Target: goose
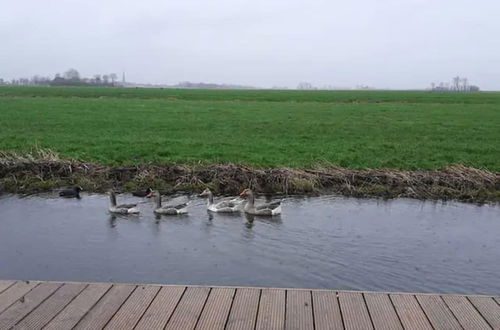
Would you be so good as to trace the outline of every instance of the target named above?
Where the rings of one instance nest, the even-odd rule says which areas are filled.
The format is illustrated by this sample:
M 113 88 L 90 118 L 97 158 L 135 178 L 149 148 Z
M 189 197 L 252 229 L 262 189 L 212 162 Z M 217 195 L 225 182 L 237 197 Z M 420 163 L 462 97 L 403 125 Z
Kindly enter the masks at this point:
M 236 212 L 240 211 L 243 203 L 243 200 L 239 198 L 227 198 L 222 200 L 217 203 L 214 203 L 213 193 L 207 187 L 198 197 L 208 197 L 207 202 L 207 209 L 212 212 L 229 213 Z
M 134 214 L 139 213 L 139 209 L 137 208 L 137 204 L 123 204 L 117 205 L 116 202 L 116 196 L 114 192 L 115 191 L 109 191 L 110 201 L 109 213 L 122 214 Z
M 83 188 L 79 186 L 74 186 L 76 187 L 61 190 L 59 193 L 60 198 L 61 197 L 70 198 L 80 198 L 80 192 L 83 191 Z
M 156 191 L 154 195 L 156 203 L 156 208 L 154 209 L 154 213 L 156 214 L 173 215 L 183 214 L 187 214 L 187 209 L 188 203 L 174 204 L 162 206 L 161 197 L 160 193 Z
M 153 189 L 149 187 L 145 190 L 132 192 L 132 195 L 138 197 L 142 197 L 151 198 L 153 195 Z
M 255 206 L 255 197 L 253 191 L 250 189 L 244 189 L 239 195 L 247 198 L 247 203 L 244 208 L 244 212 L 248 214 L 255 215 L 264 215 L 269 216 L 281 214 L 281 201 L 278 201 Z

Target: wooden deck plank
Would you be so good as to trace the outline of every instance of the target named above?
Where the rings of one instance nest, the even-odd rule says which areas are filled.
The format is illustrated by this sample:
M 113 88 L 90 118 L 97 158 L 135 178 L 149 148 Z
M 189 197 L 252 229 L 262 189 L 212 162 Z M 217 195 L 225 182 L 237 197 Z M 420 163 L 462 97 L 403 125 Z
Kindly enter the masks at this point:
M 262 289 L 259 307 L 257 317 L 256 329 L 283 329 L 285 324 L 285 299 L 286 291 L 281 289 Z
M 365 304 L 364 299 L 361 293 L 347 292 L 339 292 L 339 300 L 341 311 L 343 317 L 345 329 L 349 330 L 352 329 L 362 329 L 364 330 L 369 329 L 373 329 L 373 327 L 367 308 Z
M 433 329 L 430 323 L 415 297 L 410 294 L 390 294 L 389 296 L 393 304 L 401 322 L 405 330 L 431 330 Z
M 461 325 L 464 329 L 492 329 L 485 320 L 465 296 L 446 295 L 442 297 L 445 302 L 449 308 L 458 320 Z
M 72 329 L 80 320 L 109 289 L 112 285 L 108 283 L 93 283 L 95 284 L 90 284 L 69 304 L 53 319 L 44 327 L 44 330 Z
M 116 329 L 133 329 L 140 319 L 158 292 L 161 287 L 155 286 L 138 286 L 112 318 L 106 326 L 105 329 L 109 330 Z
M 182 286 L 177 287 L 162 287 L 157 295 L 136 326 L 135 330 L 146 330 L 163 329 L 167 323 L 184 292 L 186 288 Z
M 286 308 L 285 325 L 285 329 L 297 330 L 306 329 L 314 330 L 314 324 L 312 308 L 312 303 L 311 292 L 308 290 L 288 290 L 286 297 Z
M 469 300 L 489 324 L 489 325 L 495 329 L 500 329 L 500 306 L 495 302 L 493 298 L 488 297 L 474 296 L 467 297 Z
M 0 329 L 115 329 L 228 329 L 232 330 L 267 329 L 378 329 L 500 329 L 500 297 L 453 295 L 359 292 L 336 292 L 327 290 L 285 289 L 270 288 L 200 287 L 119 284 L 4 281 L 0 280 Z
M 188 287 L 176 308 L 170 320 L 169 320 L 165 329 L 194 329 L 204 306 L 210 291 L 210 287 Z
M 4 291 L 15 283 L 17 281 L 0 280 L 0 293 Z
M 87 285 L 83 283 L 66 283 L 59 288 L 48 298 L 17 324 L 13 329 L 40 329 L 48 323 L 55 316 L 79 294 Z
M 235 289 L 231 288 L 213 288 L 210 293 L 197 325 L 195 329 L 224 329 L 226 324 L 233 300 Z
M 364 293 L 364 297 L 375 329 L 399 330 L 403 329 L 402 325 L 393 306 L 388 294 L 382 293 Z
M 255 327 L 260 297 L 261 289 L 245 288 L 237 288 L 233 303 L 228 320 L 226 328 L 228 330 L 253 330 Z
M 24 296 L 24 301 L 20 300 L 17 301 L 7 309 L 0 315 L 0 329 L 9 329 L 17 323 L 27 315 L 47 298 L 55 292 L 63 284 L 61 283 L 47 282 L 49 283 L 42 283 L 34 288 Z
M 97 304 L 92 307 L 88 313 L 82 318 L 76 326 L 75 329 L 84 329 L 89 330 L 93 329 L 98 330 L 102 329 L 113 316 L 123 303 L 129 296 L 136 287 L 133 285 L 118 284 L 120 285 L 113 285 L 109 291 L 101 298 Z
M 344 329 L 341 315 L 340 308 L 337 297 L 337 293 L 332 291 L 312 291 L 313 309 L 314 314 L 315 328 L 319 330 L 325 329 L 326 330 L 340 330 Z
M 425 313 L 433 327 L 437 329 L 462 329 L 458 321 L 453 314 L 446 305 L 440 296 L 436 295 L 415 295 L 418 301 Z
M 1 313 L 31 290 L 39 283 L 37 282 L 28 282 L 20 281 L 9 287 L 0 294 L 0 313 Z

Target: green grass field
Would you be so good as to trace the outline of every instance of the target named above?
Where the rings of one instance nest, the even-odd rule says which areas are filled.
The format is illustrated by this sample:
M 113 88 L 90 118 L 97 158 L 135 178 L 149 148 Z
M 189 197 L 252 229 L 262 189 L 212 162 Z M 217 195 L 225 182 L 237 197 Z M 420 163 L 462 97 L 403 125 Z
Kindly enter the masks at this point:
M 199 90 L 102 88 L 86 88 L 0 87 L 0 150 L 27 151 L 36 146 L 56 150 L 61 156 L 110 164 L 133 164 L 149 162 L 205 163 L 236 162 L 254 166 L 279 167 L 307 167 L 325 163 L 356 169 L 374 168 L 421 169 L 439 168 L 451 164 L 458 163 L 500 172 L 500 93 L 473 93 L 467 94 L 383 91 L 319 91 Z

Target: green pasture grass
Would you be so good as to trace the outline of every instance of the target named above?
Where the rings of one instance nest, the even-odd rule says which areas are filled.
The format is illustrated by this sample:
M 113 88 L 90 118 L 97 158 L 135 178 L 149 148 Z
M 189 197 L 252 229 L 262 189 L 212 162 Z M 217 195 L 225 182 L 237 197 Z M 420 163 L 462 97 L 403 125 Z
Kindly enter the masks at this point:
M 150 162 L 203 163 L 240 163 L 260 167 L 310 167 L 324 163 L 355 169 L 378 168 L 411 169 L 431 169 L 457 163 L 496 171 L 500 171 L 500 99 L 497 93 L 455 94 L 437 94 L 421 92 L 406 92 L 248 91 L 87 88 L 23 88 L 1 87 L 0 92 L 0 150 L 28 151 L 35 146 L 52 149 L 62 156 L 114 165 L 126 165 Z
M 384 91 L 374 90 L 354 91 L 346 90 L 342 91 L 310 90 L 234 90 L 212 89 L 173 89 L 151 88 L 116 88 L 94 87 L 24 87 L 0 86 L 0 97 L 10 96 L 25 97 L 70 97 L 93 98 L 128 98 L 151 99 L 184 100 L 230 101 L 301 102 L 344 103 L 445 103 L 480 104 L 500 104 L 500 92 L 450 93 L 444 93 L 421 91 Z

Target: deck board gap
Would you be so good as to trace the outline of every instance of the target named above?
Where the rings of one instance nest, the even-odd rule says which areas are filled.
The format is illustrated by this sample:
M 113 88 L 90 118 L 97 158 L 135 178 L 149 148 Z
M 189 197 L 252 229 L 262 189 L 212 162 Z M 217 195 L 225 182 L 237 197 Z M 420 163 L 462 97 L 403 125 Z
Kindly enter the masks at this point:
M 365 292 L 361 293 L 363 300 L 363 302 L 366 307 L 367 312 L 373 329 L 376 329 L 375 324 L 374 320 L 373 322 L 373 317 L 372 317 L 370 309 L 366 301 Z
M 62 308 L 47 322 L 46 323 L 42 328 L 44 328 L 58 315 L 77 297 L 91 284 L 87 283 L 80 292 L 71 299 L 70 300 L 67 304 L 65 304 L 63 308 Z M 61 287 L 57 289 L 59 290 L 62 286 Z M 56 289 L 55 293 L 57 291 Z
M 259 297 L 257 305 L 257 311 L 255 316 L 254 325 L 254 330 L 256 330 L 257 326 L 257 324 L 259 313 L 261 300 L 262 294 L 262 289 L 259 289 Z
M 335 298 L 336 296 L 337 303 L 339 307 L 341 320 L 343 328 L 344 329 L 346 329 L 346 325 L 345 324 L 344 318 L 341 307 L 340 306 L 339 294 L 337 290 L 335 293 Z
M 233 307 L 236 295 L 238 291 L 238 288 L 235 288 L 235 289 L 232 296 L 231 305 L 227 314 L 227 317 L 225 321 L 224 328 L 225 330 L 227 327 L 228 323 L 230 319 L 230 317 Z
M 95 303 L 86 311 L 74 326 L 73 328 L 77 327 L 81 320 L 85 319 L 85 318 L 95 306 L 99 304 L 100 301 L 104 299 L 104 298 L 108 293 L 115 285 L 114 283 L 110 285 L 110 286 Z
M 439 300 L 441 300 L 447 309 L 451 314 L 453 317 L 462 328 L 463 329 L 465 328 L 463 327 L 458 319 L 448 305 L 441 295 L 438 294 Z
M 184 296 L 185 295 L 187 290 L 187 286 L 184 286 L 183 289 L 183 291 L 175 305 L 175 306 L 172 311 L 166 323 L 165 322 L 164 330 L 168 325 L 169 323 L 177 309 Z
M 134 289 L 132 291 L 131 289 L 130 295 L 129 293 L 126 299 L 124 299 L 124 300 L 116 310 L 102 327 L 102 329 L 106 328 L 107 324 L 108 325 L 118 312 L 123 306 L 125 303 L 137 289 L 140 286 L 138 285 L 134 285 Z
M 149 308 L 153 303 L 153 302 L 155 299 L 159 294 L 161 290 L 161 286 L 160 289 L 156 292 L 154 296 L 148 304 L 147 306 L 142 313 L 133 326 L 132 329 L 135 329 L 140 322 L 144 315 L 145 315 Z
M 33 307 L 28 313 L 23 316 L 18 320 L 14 322 L 10 328 L 11 328 L 15 326 L 19 323 L 23 321 L 32 311 L 36 309 L 53 295 L 63 284 L 61 282 L 58 288 L 56 289 L 46 297 L 42 299 L 39 303 L 34 306 Z M 41 285 L 43 283 L 39 283 L 35 288 Z M 26 295 L 30 293 L 29 291 Z M 7 311 L 7 310 L 8 309 L 4 310 Z M 1 312 L 0 315 L 1 317 Z
M 195 323 L 193 329 L 197 329 L 195 328 L 197 327 L 202 314 L 205 308 L 211 293 L 212 293 L 213 289 L 211 286 L 209 289 L 208 295 L 207 293 L 205 300 Z
M 312 318 L 313 328 L 315 330 L 316 328 L 315 314 L 314 307 L 314 300 L 312 290 L 309 290 L 310 299 L 311 307 Z
M 14 324 L 11 328 L 15 327 L 16 325 L 23 321 L 26 317 L 30 315 L 32 311 L 36 309 L 41 305 L 59 290 L 63 285 L 62 283 L 57 289 L 44 299 L 38 304 L 28 313 L 25 315 Z M 35 288 L 36 287 L 42 283 L 39 283 Z M 6 308 L 5 312 L 7 310 Z M 30 292 L 26 293 L 27 294 Z M 1 316 L 1 312 L 0 314 Z
M 17 283 L 19 281 L 12 281 L 12 283 L 6 286 L 4 289 L 0 290 L 0 294 L 8 289 Z
M 466 298 L 473 307 L 486 322 L 492 329 L 496 329 L 494 324 L 491 323 L 483 314 L 479 309 L 471 300 L 469 296 L 465 296 Z M 495 301 L 496 303 L 496 300 L 492 298 L 494 302 Z
M 394 304 L 393 300 L 391 298 L 390 294 L 387 294 L 389 299 L 389 301 L 391 305 L 394 310 L 397 317 L 400 323 L 402 328 L 404 329 L 404 324 L 398 312 L 397 311 L 396 306 Z
M 287 302 L 288 290 L 285 290 L 284 295 L 284 319 L 283 324 L 285 328 L 287 324 Z
M 440 329 L 436 329 L 434 325 L 431 321 L 431 320 L 425 311 L 425 310 L 422 306 L 419 300 L 420 299 L 417 299 L 416 295 L 413 294 L 412 296 L 414 297 L 417 302 L 418 305 L 420 309 L 423 313 L 431 327 L 435 330 L 439 330 Z
M 9 308 L 13 305 L 20 299 L 30 292 L 35 288 L 41 284 L 41 282 L 38 283 L 30 288 L 25 292 L 18 298 L 12 301 L 10 304 L 3 306 L 3 310 L 1 306 L 0 308 L 0 315 Z M 20 283 L 24 283 L 23 282 L 27 285 L 31 284 L 30 283 L 30 281 L 15 281 L 12 285 L 1 293 L 0 295 L 2 295 L 8 293 L 9 290 Z M 24 290 L 20 291 L 23 292 L 23 291 Z M 1 299 L 0 301 L 1 304 Z

